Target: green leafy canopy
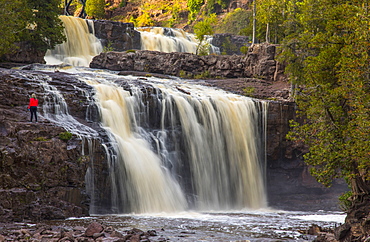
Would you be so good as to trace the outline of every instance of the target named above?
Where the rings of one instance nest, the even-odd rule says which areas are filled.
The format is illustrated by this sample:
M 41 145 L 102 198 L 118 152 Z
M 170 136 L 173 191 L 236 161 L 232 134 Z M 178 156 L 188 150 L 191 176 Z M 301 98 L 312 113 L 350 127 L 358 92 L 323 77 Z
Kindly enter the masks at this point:
M 293 122 L 293 129 L 288 137 L 296 142 L 302 142 L 309 147 L 309 153 L 305 155 L 305 162 L 312 166 L 312 173 L 318 181 L 329 186 L 334 178 L 343 177 L 350 181 L 354 194 L 370 193 L 370 67 L 370 31 L 369 5 L 361 1 L 355 1 L 305 0 L 297 2 L 290 1 L 294 10 L 287 18 L 285 22 L 291 29 L 287 29 L 288 34 L 283 43 L 281 58 L 287 65 L 286 70 L 296 87 L 294 96 L 298 107 L 298 113 L 303 122 Z

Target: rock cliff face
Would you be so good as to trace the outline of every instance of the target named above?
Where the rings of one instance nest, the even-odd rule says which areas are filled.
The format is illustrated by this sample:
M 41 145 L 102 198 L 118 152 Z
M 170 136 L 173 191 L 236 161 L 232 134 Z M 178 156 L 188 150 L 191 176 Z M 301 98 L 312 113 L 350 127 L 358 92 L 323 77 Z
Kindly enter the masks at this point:
M 256 45 L 250 48 L 246 56 L 239 56 L 235 55 L 231 56 L 219 56 L 215 55 L 201 56 L 189 53 L 181 53 L 177 52 L 167 53 L 152 51 L 120 52 L 110 52 L 102 53 L 94 58 L 90 65 L 93 68 L 101 68 L 118 71 L 139 71 L 186 77 L 200 76 L 214 78 L 249 78 L 256 77 L 270 82 L 283 80 L 287 78 L 283 74 L 283 66 L 274 59 L 276 52 L 276 46 L 272 45 Z
M 218 87 L 242 95 L 249 95 L 257 98 L 279 100 L 270 102 L 268 110 L 267 142 L 267 175 L 266 179 L 270 206 L 279 208 L 303 210 L 309 209 L 329 209 L 338 210 L 337 197 L 347 189 L 343 181 L 336 181 L 332 188 L 326 188 L 317 182 L 309 173 L 309 169 L 303 161 L 303 154 L 308 151 L 306 147 L 300 147 L 285 138 L 289 128 L 289 120 L 295 119 L 295 104 L 290 101 L 290 88 L 283 73 L 283 65 L 275 61 L 276 46 L 262 44 L 251 47 L 246 56 L 201 56 L 185 53 L 162 53 L 150 51 L 124 52 L 113 52 L 103 53 L 93 59 L 90 67 L 97 68 L 104 68 L 117 71 L 123 71 L 123 75 L 130 71 L 154 73 L 180 76 L 184 75 L 193 76 L 208 73 L 210 77 L 220 77 L 220 79 L 210 78 L 204 81 L 208 85 Z
M 61 139 L 60 134 L 66 133 L 65 129 L 45 119 L 39 111 L 38 123 L 31 123 L 27 107 L 30 93 L 36 93 L 40 98 L 45 91 L 39 81 L 41 77 L 46 82 L 61 91 L 67 99 L 71 115 L 85 124 L 85 115 L 89 102 L 83 94 L 76 89 L 75 84 L 88 91 L 88 86 L 75 80 L 69 76 L 52 73 L 47 74 L 38 72 L 0 69 L 0 94 L 1 98 L 0 107 L 0 221 L 12 221 L 61 219 L 73 216 L 84 216 L 89 214 L 89 206 L 90 200 L 86 193 L 85 175 L 93 160 L 97 163 L 104 161 L 104 155 L 102 151 L 99 139 L 91 139 L 91 151 L 84 144 L 83 140 L 75 135 L 70 139 Z
M 99 117 L 96 109 L 89 101 L 93 92 L 92 88 L 69 74 L 54 72 L 44 73 L 25 69 L 15 70 L 0 69 L 0 93 L 2 98 L 0 105 L 0 220 L 7 221 L 58 219 L 67 217 L 88 215 L 89 206 L 102 208 L 109 203 L 109 186 L 107 161 L 101 145 L 107 134 L 99 127 Z M 164 74 L 171 74 L 179 72 L 179 66 L 193 74 L 208 68 L 218 76 L 239 75 L 243 74 L 255 78 L 209 79 L 198 82 L 218 87 L 240 94 L 247 94 L 239 92 L 248 86 L 256 89 L 255 97 L 278 99 L 282 101 L 270 101 L 268 109 L 267 140 L 267 168 L 266 175 L 269 205 L 277 208 L 294 209 L 337 209 L 336 202 L 338 194 L 344 190 L 340 183 L 332 189 L 326 189 L 319 184 L 309 175 L 308 168 L 301 159 L 306 147 L 298 147 L 286 140 L 285 136 L 289 129 L 289 120 L 294 118 L 295 104 L 289 101 L 289 89 L 282 71 L 282 67 L 275 60 L 275 46 L 270 47 L 262 45 L 250 49 L 250 53 L 245 57 L 229 56 L 198 57 L 192 54 L 139 51 L 135 53 L 120 53 L 114 52 L 104 53 L 94 59 L 92 67 L 109 68 L 114 70 L 145 71 Z M 68 103 L 69 113 L 79 122 L 99 132 L 99 138 L 84 139 L 75 135 L 69 140 L 63 140 L 58 136 L 66 130 L 60 126 L 43 118 L 40 111 L 39 123 L 30 123 L 27 110 L 28 98 L 32 92 L 41 96 L 45 93 L 45 83 L 52 86 L 62 93 Z M 94 192 L 97 199 L 90 201 L 91 195 L 85 179 L 91 172 L 95 172 Z M 239 71 L 233 72 L 238 65 L 237 61 L 241 61 Z M 277 87 L 267 92 L 268 87 Z M 143 72 L 136 74 L 145 76 Z M 175 65 L 177 57 L 179 64 Z M 110 212 L 101 210 L 96 212 Z M 190 69 L 195 68 L 194 73 Z
M 289 130 L 289 120 L 296 120 L 295 113 L 297 106 L 292 102 L 271 102 L 268 109 L 267 124 L 267 149 L 266 147 L 267 162 L 266 177 L 269 206 L 281 209 L 292 210 L 339 210 L 338 199 L 339 195 L 348 190 L 347 186 L 343 180 L 336 180 L 330 188 L 325 187 L 319 183 L 310 175 L 309 168 L 304 162 L 302 155 L 308 151 L 307 147 L 295 143 L 286 139 L 286 135 Z
M 45 63 L 44 57 L 46 52 L 47 51 L 34 50 L 36 49 L 32 48 L 30 43 L 26 42 L 19 42 L 21 43 L 17 43 L 17 49 L 15 49 L 13 53 L 0 56 L 0 61 L 14 62 L 17 63 L 28 63 L 26 64 L 35 63 L 41 63 L 41 64 Z
M 140 34 L 138 31 L 134 30 L 134 25 L 131 23 L 125 23 L 112 21 L 100 20 L 93 20 L 94 29 L 94 33 L 97 38 L 101 40 L 103 47 L 109 47 L 116 51 L 123 51 L 133 49 L 140 49 L 141 45 Z
M 249 42 L 250 40 L 248 36 L 244 36 L 228 34 L 229 33 L 224 33 L 222 34 L 214 34 L 212 39 L 211 44 L 220 48 L 220 52 L 222 53 L 226 53 L 228 55 L 234 55 L 232 54 L 242 55 L 242 53 L 240 50 L 241 47 L 246 45 L 250 46 Z

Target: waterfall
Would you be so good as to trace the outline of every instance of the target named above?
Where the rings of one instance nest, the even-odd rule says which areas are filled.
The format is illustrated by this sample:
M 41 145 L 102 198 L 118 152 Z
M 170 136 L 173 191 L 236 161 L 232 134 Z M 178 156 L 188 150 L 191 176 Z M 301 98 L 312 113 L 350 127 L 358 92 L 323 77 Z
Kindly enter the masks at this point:
M 135 104 L 135 100 L 130 96 L 129 92 L 111 84 L 100 84 L 88 82 L 96 88 L 98 104 L 101 110 L 103 127 L 106 127 L 115 143 L 117 157 L 112 158 L 115 162 L 110 174 L 113 186 L 112 205 L 116 207 L 130 204 L 130 211 L 143 213 L 148 212 L 165 212 L 184 211 L 186 204 L 186 199 L 178 183 L 166 168 L 162 164 L 160 157 L 154 152 L 149 142 L 135 131 L 141 127 L 136 126 L 132 109 Z M 125 204 L 122 204 L 122 196 L 128 198 Z M 118 212 L 124 209 L 117 208 Z
M 115 151 L 110 160 L 110 179 L 112 183 L 111 210 L 119 213 L 126 212 L 146 213 L 164 211 L 168 212 L 179 211 L 189 208 L 199 210 L 225 210 L 250 208 L 254 209 L 267 206 L 264 181 L 264 171 L 263 128 L 266 106 L 263 102 L 213 89 L 173 80 L 162 80 L 154 78 L 138 79 L 126 77 L 125 90 L 115 81 L 109 81 L 102 78 L 86 81 L 96 89 L 96 101 L 101 111 L 103 125 L 110 134 Z
M 141 38 L 141 50 L 148 50 L 166 52 L 181 52 L 196 53 L 197 47 L 199 42 L 194 35 L 179 29 L 175 29 L 158 27 L 149 27 L 145 28 L 136 28 L 140 32 Z M 210 44 L 210 40 L 207 39 L 210 48 L 209 49 L 210 54 L 214 53 L 219 55 L 219 48 L 216 47 Z
M 52 50 L 48 50 L 44 58 L 47 64 L 62 64 L 60 63 L 70 64 L 74 66 L 88 66 L 94 56 L 98 55 L 102 50 L 102 46 L 100 42 L 94 35 L 95 34 L 89 32 L 88 20 L 86 20 L 79 18 L 67 16 L 62 16 L 58 17 L 62 20 L 64 27 L 64 33 L 68 41 L 58 45 Z
M 44 58 L 47 64 L 58 65 L 63 63 L 72 65 L 73 66 L 83 66 L 88 67 L 93 57 L 101 53 L 103 49 L 102 45 L 99 39 L 95 37 L 94 28 L 92 21 L 70 16 L 60 16 L 64 26 L 64 33 L 67 40 L 61 44 L 57 45 L 54 49 L 47 51 Z M 181 52 L 196 53 L 198 42 L 194 35 L 178 29 L 165 28 L 159 27 L 152 27 L 150 28 L 136 28 L 140 32 L 141 40 L 141 49 L 165 52 Z M 207 41 L 209 45 L 209 53 L 220 54 L 219 48 L 210 44 L 212 38 L 208 37 Z

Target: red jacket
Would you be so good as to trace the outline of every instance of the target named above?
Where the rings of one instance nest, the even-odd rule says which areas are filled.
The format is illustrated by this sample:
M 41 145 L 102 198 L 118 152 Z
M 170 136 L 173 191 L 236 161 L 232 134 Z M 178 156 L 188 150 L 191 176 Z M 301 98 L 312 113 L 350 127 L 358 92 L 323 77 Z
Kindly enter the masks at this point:
M 33 106 L 37 107 L 38 105 L 38 100 L 34 98 L 30 98 L 30 100 L 28 108 L 29 110 L 31 106 Z

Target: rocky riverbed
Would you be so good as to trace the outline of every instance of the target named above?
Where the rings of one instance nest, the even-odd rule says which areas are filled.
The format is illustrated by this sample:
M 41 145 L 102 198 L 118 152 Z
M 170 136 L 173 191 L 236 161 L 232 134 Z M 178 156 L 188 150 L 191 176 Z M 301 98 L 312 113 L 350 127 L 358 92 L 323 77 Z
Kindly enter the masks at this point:
M 0 224 L 0 242 L 7 241 L 55 241 L 62 242 L 67 241 L 90 242 L 94 241 L 119 242 L 130 241 L 134 242 L 138 241 L 167 241 L 167 239 L 159 236 L 155 230 L 142 231 L 142 230 L 135 228 L 121 232 L 117 231 L 111 226 L 104 226 L 97 222 L 93 222 L 86 227 L 82 226 L 49 225 L 44 223 L 34 224 L 21 223 L 15 224 Z M 150 239 L 155 236 L 155 240 Z

